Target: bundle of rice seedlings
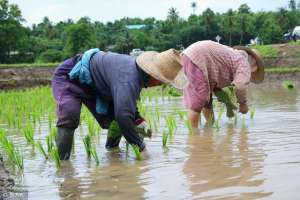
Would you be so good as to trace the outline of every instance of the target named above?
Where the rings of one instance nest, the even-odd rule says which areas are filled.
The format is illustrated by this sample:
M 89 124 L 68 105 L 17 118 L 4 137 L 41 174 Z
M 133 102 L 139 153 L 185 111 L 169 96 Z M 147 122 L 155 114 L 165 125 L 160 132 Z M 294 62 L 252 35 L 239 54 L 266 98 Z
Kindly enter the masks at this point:
M 234 92 L 233 87 L 229 86 L 231 87 L 224 88 L 220 90 L 215 91 L 214 93 L 217 98 L 218 101 L 224 103 L 226 107 L 226 114 L 228 118 L 231 118 L 235 116 L 234 111 L 237 110 L 237 107 L 234 102 Z

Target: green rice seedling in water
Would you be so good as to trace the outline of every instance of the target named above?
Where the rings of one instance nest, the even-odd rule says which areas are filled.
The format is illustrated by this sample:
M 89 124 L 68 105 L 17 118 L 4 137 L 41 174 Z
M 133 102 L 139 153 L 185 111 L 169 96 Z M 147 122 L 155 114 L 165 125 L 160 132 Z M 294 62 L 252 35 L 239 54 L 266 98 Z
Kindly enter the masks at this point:
M 95 124 L 93 119 L 89 118 L 87 119 L 87 123 L 89 134 L 89 135 L 94 136 L 95 134 Z
M 90 149 L 90 152 L 95 161 L 98 166 L 100 163 L 97 152 L 95 146 L 91 146 L 93 147 Z
M 250 118 L 253 119 L 255 114 L 256 110 L 253 106 L 250 110 Z
M 238 121 L 238 117 L 237 113 L 234 117 L 234 123 L 236 126 Z
M 218 131 L 219 129 L 219 122 L 224 112 L 224 108 L 222 105 L 218 114 L 218 116 L 214 123 L 214 129 L 215 127 Z
M 230 118 L 234 117 L 234 110 L 237 110 L 237 108 L 234 102 L 234 91 L 233 87 L 226 87 L 226 88 L 219 90 L 215 91 L 214 93 L 217 98 L 218 101 L 224 103 L 226 107 L 226 114 L 228 118 Z
M 138 146 L 134 144 L 131 144 L 132 149 L 135 155 L 137 160 L 142 160 L 142 155 L 140 151 Z
M 47 148 L 48 153 L 50 153 L 52 150 L 54 146 L 53 139 L 51 135 L 52 134 L 48 135 L 46 138 Z
M 184 111 L 179 111 L 177 112 L 181 120 L 183 120 L 185 118 L 186 114 L 186 112 Z
M 190 120 L 188 119 L 185 120 L 185 125 L 187 128 L 189 132 L 189 134 L 192 134 L 193 133 L 192 124 Z
M 25 127 L 23 133 L 24 131 L 24 135 L 26 140 L 29 144 L 34 144 L 34 129 L 31 124 L 28 123 Z
M 85 148 L 88 158 L 92 157 L 91 156 L 91 151 L 92 147 L 91 143 L 91 139 L 90 135 L 86 135 L 83 140 Z
M 164 131 L 162 137 L 162 141 L 163 147 L 166 147 L 167 145 L 168 137 L 169 135 L 167 131 Z
M 55 147 L 53 148 L 52 148 L 50 153 L 50 157 L 55 163 L 56 168 L 59 169 L 61 167 L 61 163 L 58 151 L 56 147 Z
M 175 120 L 173 116 L 170 115 L 165 118 L 166 122 L 169 132 L 170 137 L 172 137 L 174 133 L 174 132 L 177 127 Z
M 46 159 L 48 159 L 48 155 L 47 155 L 45 150 L 42 145 L 40 141 L 37 141 L 35 144 L 35 146 L 42 154 L 45 158 Z
M 243 116 L 242 119 L 242 127 L 245 128 L 246 128 L 245 116 Z
M 293 82 L 289 81 L 283 81 L 282 83 L 283 87 L 287 89 L 287 90 L 291 90 L 294 89 L 294 85 Z
M 0 130 L 0 143 L 2 147 L 7 155 L 9 160 L 16 166 L 21 170 L 22 170 L 24 166 L 23 163 L 23 157 L 20 152 L 20 151 L 16 149 L 13 143 L 9 140 L 4 132 L 5 131 Z

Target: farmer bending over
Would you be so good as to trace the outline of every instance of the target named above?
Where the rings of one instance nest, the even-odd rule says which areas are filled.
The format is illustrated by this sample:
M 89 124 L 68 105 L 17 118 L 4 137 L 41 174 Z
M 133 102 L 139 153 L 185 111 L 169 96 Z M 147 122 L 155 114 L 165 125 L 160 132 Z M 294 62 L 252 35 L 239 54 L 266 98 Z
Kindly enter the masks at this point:
M 178 52 L 172 49 L 161 53 L 153 52 L 144 52 L 136 59 L 131 56 L 108 52 L 103 52 L 96 49 L 91 49 L 82 55 L 78 55 L 65 61 L 55 70 L 52 82 L 53 93 L 57 104 L 57 123 L 58 133 L 56 139 L 60 159 L 65 160 L 69 159 L 75 130 L 79 124 L 81 108 L 82 102 L 88 108 L 102 128 L 107 129 L 112 121 L 116 120 L 120 127 L 122 135 L 124 136 L 128 143 L 137 145 L 142 152 L 145 148 L 145 144 L 142 139 L 137 133 L 135 128 L 137 124 L 141 123 L 141 117 L 138 115 L 136 103 L 139 97 L 142 88 L 160 85 L 162 83 L 169 83 L 180 88 L 180 84 L 176 82 L 176 77 L 181 68 L 180 59 Z M 118 146 L 120 140 L 113 140 L 107 137 L 106 148 L 113 148 Z
M 233 48 L 211 41 L 200 41 L 191 45 L 186 49 L 183 52 L 181 60 L 184 70 L 184 72 L 189 82 L 189 84 L 184 89 L 184 104 L 189 109 L 188 113 L 188 117 L 193 127 L 197 129 L 200 114 L 202 110 L 206 120 L 213 119 L 212 98 L 212 93 L 231 85 L 235 87 L 237 100 L 239 104 L 239 112 L 244 113 L 248 113 L 247 98 L 247 89 L 250 81 L 254 83 L 261 83 L 264 79 L 264 70 L 262 58 L 256 50 L 245 47 L 239 46 Z

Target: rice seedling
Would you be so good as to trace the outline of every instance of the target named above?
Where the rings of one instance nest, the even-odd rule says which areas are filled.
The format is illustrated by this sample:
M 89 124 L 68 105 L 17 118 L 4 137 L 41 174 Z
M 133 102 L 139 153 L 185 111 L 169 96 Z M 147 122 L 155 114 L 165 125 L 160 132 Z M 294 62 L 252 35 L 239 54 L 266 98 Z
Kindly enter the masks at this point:
M 246 128 L 245 116 L 243 116 L 242 119 L 242 128 Z
M 190 120 L 188 119 L 185 120 L 185 125 L 189 132 L 189 134 L 192 134 L 193 132 L 192 124 Z
M 250 112 L 250 118 L 253 119 L 256 111 L 255 107 L 251 107 Z
M 162 137 L 162 141 L 163 147 L 166 147 L 167 145 L 167 143 L 169 135 L 167 131 L 164 131 Z
M 37 141 L 35 144 L 35 146 L 42 154 L 45 158 L 46 159 L 48 159 L 48 155 L 47 155 L 45 150 L 42 145 L 40 141 Z
M 5 152 L 7 156 L 11 163 L 18 167 L 21 171 L 24 168 L 23 157 L 19 150 L 15 147 L 13 143 L 9 140 L 3 130 L 0 130 L 0 142 L 1 146 Z
M 94 159 L 97 165 L 101 164 L 100 163 L 97 152 L 95 146 L 92 146 L 91 150 L 90 148 L 90 153 Z
M 53 138 L 53 137 L 50 133 L 47 137 L 46 135 L 47 150 L 49 153 L 51 152 L 54 147 Z
M 50 157 L 55 163 L 56 168 L 59 169 L 61 167 L 61 163 L 58 151 L 59 150 L 55 147 L 53 147 L 50 152 Z
M 293 82 L 289 81 L 283 81 L 282 84 L 285 89 L 290 90 L 294 89 L 294 87 L 295 87 Z
M 165 118 L 165 119 L 169 132 L 169 136 L 172 137 L 175 131 L 175 130 L 177 127 L 174 117 L 171 115 L 170 115 Z
M 86 135 L 83 140 L 85 148 L 88 158 L 92 157 L 91 156 L 91 151 L 92 147 L 91 143 L 91 139 L 90 135 Z
M 215 91 L 214 93 L 216 96 L 218 101 L 224 103 L 226 107 L 226 114 L 228 118 L 230 118 L 234 117 L 234 111 L 238 109 L 237 108 L 234 102 L 234 88 L 230 86 L 231 87 L 227 87 L 220 90 Z
M 238 121 L 238 117 L 237 113 L 234 117 L 234 123 L 236 126 Z
M 219 122 L 224 112 L 224 108 L 225 107 L 221 106 L 219 111 L 218 114 L 217 118 L 214 123 L 214 129 L 215 127 L 218 131 L 219 129 Z
M 183 120 L 186 116 L 186 112 L 184 111 L 177 111 L 178 114 L 181 120 Z
M 94 118 L 93 120 L 90 116 L 89 118 L 87 118 L 86 122 L 87 124 L 89 135 L 94 136 L 96 131 L 95 127 L 95 123 Z
M 28 123 L 25 127 L 23 131 L 26 141 L 30 144 L 34 144 L 34 129 L 32 125 Z
M 134 144 L 131 144 L 132 149 L 135 155 L 137 160 L 142 160 L 142 155 L 140 151 L 138 146 Z

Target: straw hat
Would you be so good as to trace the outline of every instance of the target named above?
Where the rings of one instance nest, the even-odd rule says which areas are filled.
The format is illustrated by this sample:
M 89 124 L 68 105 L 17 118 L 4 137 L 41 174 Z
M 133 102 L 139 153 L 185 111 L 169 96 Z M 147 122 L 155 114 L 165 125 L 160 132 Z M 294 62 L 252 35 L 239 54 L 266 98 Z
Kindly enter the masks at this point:
M 255 58 L 257 65 L 257 69 L 256 71 L 251 73 L 251 82 L 256 83 L 256 84 L 261 83 L 264 79 L 264 70 L 263 59 L 261 55 L 256 49 L 252 49 L 244 46 L 235 46 L 232 48 L 239 50 L 243 50 L 247 52 L 247 53 Z
M 179 89 L 183 89 L 186 85 L 187 84 L 187 80 L 184 74 L 182 64 L 181 66 L 180 57 L 180 53 L 174 49 L 170 49 L 168 50 L 160 53 L 153 51 L 148 51 L 141 54 L 137 57 L 136 61 L 139 67 L 148 74 L 153 77 L 165 83 L 170 84 Z

